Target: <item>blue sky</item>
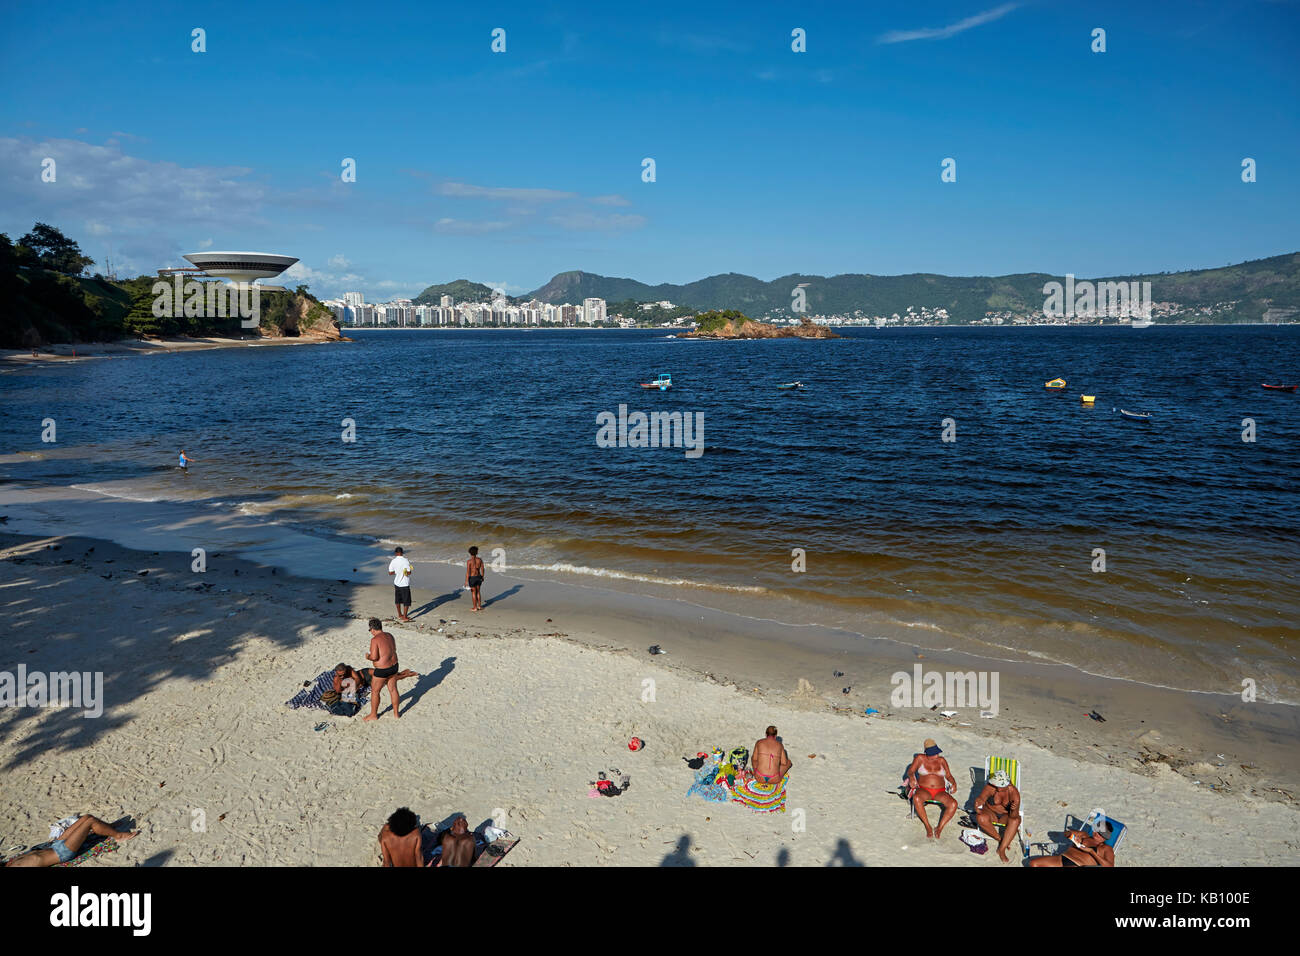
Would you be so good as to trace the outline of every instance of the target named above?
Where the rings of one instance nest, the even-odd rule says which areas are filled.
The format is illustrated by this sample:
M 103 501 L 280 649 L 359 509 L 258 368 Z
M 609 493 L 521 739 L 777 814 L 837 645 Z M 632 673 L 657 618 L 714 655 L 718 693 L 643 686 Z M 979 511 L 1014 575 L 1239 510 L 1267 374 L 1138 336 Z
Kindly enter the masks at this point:
M 99 261 L 111 250 L 120 274 L 149 273 L 199 249 L 256 249 L 301 257 L 291 276 L 324 296 L 358 288 L 372 301 L 413 294 L 430 283 L 466 277 L 521 293 L 569 268 L 667 283 L 734 271 L 769 279 L 794 272 L 1107 275 L 1211 266 L 1300 250 L 1300 3 L 1276 0 L 1115 3 L 1031 2 L 648 4 L 65 3 L 8 3 L 0 15 L 0 230 L 18 237 L 37 219 L 59 225 Z M 1257 160 L 1258 182 L 1241 182 L 1242 158 Z M 191 52 L 193 28 L 206 29 L 207 53 Z M 940 182 L 944 158 L 957 160 L 957 182 Z M 56 182 L 40 181 L 42 158 L 56 159 Z M 344 157 L 357 160 L 356 183 L 339 178 Z M 792 29 L 806 30 L 807 53 L 792 52 Z M 1090 51 L 1095 27 L 1106 29 L 1106 53 Z M 505 29 L 506 52 L 493 54 L 491 30 Z M 642 182 L 643 158 L 655 159 L 657 181 Z

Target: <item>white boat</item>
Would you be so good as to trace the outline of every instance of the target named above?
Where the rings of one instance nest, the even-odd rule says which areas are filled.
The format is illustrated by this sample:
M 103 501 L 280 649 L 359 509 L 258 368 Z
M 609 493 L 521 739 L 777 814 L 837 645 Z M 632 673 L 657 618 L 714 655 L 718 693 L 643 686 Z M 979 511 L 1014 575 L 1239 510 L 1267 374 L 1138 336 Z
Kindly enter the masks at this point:
M 1131 328 L 1146 328 L 1151 326 L 1154 324 L 1152 320 L 1148 318 L 1133 318 L 1130 323 Z

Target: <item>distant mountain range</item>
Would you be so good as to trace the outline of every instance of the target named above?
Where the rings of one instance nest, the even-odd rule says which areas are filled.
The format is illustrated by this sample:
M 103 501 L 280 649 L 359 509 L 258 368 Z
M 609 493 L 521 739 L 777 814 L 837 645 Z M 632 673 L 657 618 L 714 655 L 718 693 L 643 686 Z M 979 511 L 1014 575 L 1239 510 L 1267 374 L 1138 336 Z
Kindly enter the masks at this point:
M 807 314 L 848 315 L 858 311 L 870 316 L 905 313 L 908 307 L 947 310 L 950 323 L 981 321 L 987 312 L 1036 313 L 1043 309 L 1045 283 L 1064 281 L 1064 276 L 1035 273 L 988 277 L 953 277 L 934 274 L 887 276 L 848 274 L 832 276 L 793 274 L 768 281 L 736 273 L 717 275 L 681 285 L 667 283 L 651 285 L 632 279 L 574 271 L 559 273 L 538 290 L 510 299 L 516 303 L 535 299 L 549 303 L 579 303 L 592 296 L 609 302 L 666 300 L 696 309 L 736 309 L 753 316 L 790 312 L 794 288 L 805 283 Z M 1261 321 L 1270 308 L 1285 316 L 1288 310 L 1300 310 L 1300 256 L 1298 252 L 1207 270 L 1103 277 L 1076 276 L 1096 282 L 1150 281 L 1153 302 L 1177 302 L 1186 309 L 1181 321 L 1234 322 Z M 439 294 L 453 294 L 457 301 L 484 301 L 492 297 L 492 290 L 481 284 L 461 280 L 427 288 L 417 301 L 437 302 Z M 1211 315 L 1191 315 L 1189 311 L 1217 307 Z

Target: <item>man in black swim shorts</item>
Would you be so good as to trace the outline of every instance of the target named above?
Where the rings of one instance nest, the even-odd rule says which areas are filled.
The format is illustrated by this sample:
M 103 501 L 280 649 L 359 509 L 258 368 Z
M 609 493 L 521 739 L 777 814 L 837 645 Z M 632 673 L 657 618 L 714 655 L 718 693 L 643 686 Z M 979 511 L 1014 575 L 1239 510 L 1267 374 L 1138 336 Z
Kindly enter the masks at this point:
M 399 718 L 398 665 L 396 646 L 392 635 L 382 630 L 381 622 L 376 618 L 371 618 L 368 623 L 371 639 L 370 646 L 365 658 L 374 664 L 371 686 L 371 712 L 364 720 L 371 721 L 379 719 L 378 711 L 380 692 L 386 685 L 388 689 L 394 718 Z
M 468 549 L 470 557 L 467 562 L 465 584 L 471 591 L 473 602 L 472 611 L 481 611 L 483 608 L 480 590 L 484 577 L 485 569 L 484 562 L 478 556 L 478 546 L 473 546 Z

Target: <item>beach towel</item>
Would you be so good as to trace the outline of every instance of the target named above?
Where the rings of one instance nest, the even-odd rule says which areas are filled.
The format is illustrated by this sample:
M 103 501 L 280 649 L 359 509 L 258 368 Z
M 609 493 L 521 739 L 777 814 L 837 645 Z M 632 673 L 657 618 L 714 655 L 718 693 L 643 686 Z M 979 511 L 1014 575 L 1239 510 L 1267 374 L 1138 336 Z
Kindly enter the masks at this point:
M 119 848 L 119 844 L 111 838 L 106 838 L 92 844 L 88 841 L 82 847 L 78 855 L 65 863 L 56 864 L 56 866 L 63 867 L 78 866 L 88 861 L 115 851 Z
M 741 778 L 736 780 L 736 785 L 732 795 L 732 800 L 745 806 L 756 812 L 768 813 L 773 812 L 786 812 L 787 788 L 788 774 L 777 783 L 771 784 L 764 783 L 754 778 Z
M 334 670 L 330 669 L 321 673 L 315 680 L 311 687 L 303 689 L 286 703 L 290 708 L 297 709 L 305 707 L 311 707 L 323 710 L 330 710 L 322 700 L 322 696 L 328 691 L 333 691 Z M 364 706 L 368 698 L 369 686 L 358 687 L 357 696 L 358 707 Z
M 708 801 L 715 802 L 726 802 L 731 799 L 731 793 L 725 785 L 717 782 L 720 756 L 715 755 L 705 759 L 702 769 L 696 774 L 696 779 L 688 789 L 687 796 L 698 796 Z

